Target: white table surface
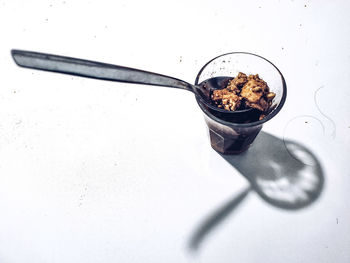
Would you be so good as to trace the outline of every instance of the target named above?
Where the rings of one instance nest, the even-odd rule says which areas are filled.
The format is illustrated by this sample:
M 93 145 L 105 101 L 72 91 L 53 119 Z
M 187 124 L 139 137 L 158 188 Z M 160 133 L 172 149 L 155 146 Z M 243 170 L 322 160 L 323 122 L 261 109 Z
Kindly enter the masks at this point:
M 350 262 L 350 172 L 349 167 L 350 133 L 350 1 L 342 1 L 155 1 L 120 0 L 116 1 L 36 1 L 0 0 L 0 73 L 0 263 L 39 262 L 291 262 Z M 139 68 L 173 76 L 193 83 L 197 72 L 210 59 L 225 52 L 246 51 L 262 55 L 278 66 L 286 78 L 288 89 L 287 101 L 280 113 L 263 127 L 263 131 L 246 154 L 226 159 L 211 149 L 202 114 L 191 93 L 175 89 L 99 81 L 19 68 L 13 62 L 9 52 L 12 48 L 24 49 L 77 57 Z M 267 186 L 296 207 L 275 203 L 263 198 L 246 178 L 266 178 L 276 176 Z

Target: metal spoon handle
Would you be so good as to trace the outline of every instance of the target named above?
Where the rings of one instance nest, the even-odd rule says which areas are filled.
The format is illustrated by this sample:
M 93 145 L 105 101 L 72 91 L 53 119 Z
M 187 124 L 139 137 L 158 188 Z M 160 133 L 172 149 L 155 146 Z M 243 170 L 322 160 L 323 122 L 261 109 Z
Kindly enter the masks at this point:
M 69 57 L 55 55 L 21 50 L 12 50 L 11 53 L 17 65 L 28 68 L 36 69 L 67 74 L 91 78 L 114 81 L 132 83 L 162 86 L 178 88 L 193 91 L 192 85 L 184 81 L 171 77 L 159 74 L 136 69 L 121 66 L 86 60 Z

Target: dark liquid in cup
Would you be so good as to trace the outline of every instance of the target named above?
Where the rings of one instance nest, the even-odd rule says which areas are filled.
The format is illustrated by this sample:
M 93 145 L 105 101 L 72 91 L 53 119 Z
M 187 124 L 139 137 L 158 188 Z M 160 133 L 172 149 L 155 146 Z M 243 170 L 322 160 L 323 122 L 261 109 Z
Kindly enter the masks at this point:
M 263 125 L 258 125 L 250 127 L 235 127 L 223 124 L 211 118 L 207 115 L 206 120 L 209 130 L 209 134 L 212 148 L 221 153 L 228 154 L 237 154 L 243 152 L 248 149 L 260 131 Z M 209 112 L 217 118 L 224 121 L 237 124 L 254 122 L 259 120 L 261 113 L 259 110 L 254 109 L 250 111 L 241 113 L 233 114 L 222 112 L 216 111 L 208 107 L 201 103 L 201 107 L 203 107 Z M 215 78 L 213 78 L 214 80 L 211 79 L 211 83 L 216 83 Z
M 209 130 L 209 134 L 212 148 L 221 153 L 228 154 L 237 154 L 243 152 L 248 149 L 260 131 L 262 126 L 255 127 L 248 131 L 246 131 L 241 134 L 234 135 L 230 134 L 220 133 L 220 131 L 215 130 L 215 128 L 208 123 Z

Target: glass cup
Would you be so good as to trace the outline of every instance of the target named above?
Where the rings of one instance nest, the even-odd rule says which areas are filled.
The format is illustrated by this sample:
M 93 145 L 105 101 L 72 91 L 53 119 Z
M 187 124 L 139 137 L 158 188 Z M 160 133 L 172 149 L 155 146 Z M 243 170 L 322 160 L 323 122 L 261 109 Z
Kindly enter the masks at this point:
M 203 66 L 196 77 L 195 84 L 198 85 L 205 80 L 216 77 L 235 77 L 240 71 L 248 75 L 253 74 L 258 74 L 267 84 L 272 92 L 276 94 L 268 113 L 262 120 L 258 120 L 257 114 L 261 114 L 256 110 L 252 110 L 244 113 L 230 114 L 214 111 L 208 107 L 202 102 L 200 97 L 196 96 L 197 102 L 204 114 L 205 121 L 208 127 L 210 140 L 212 148 L 218 152 L 224 154 L 238 154 L 247 150 L 261 130 L 264 123 L 273 118 L 282 108 L 286 98 L 286 84 L 283 76 L 277 67 L 265 58 L 254 54 L 243 52 L 234 52 L 221 55 L 211 60 Z

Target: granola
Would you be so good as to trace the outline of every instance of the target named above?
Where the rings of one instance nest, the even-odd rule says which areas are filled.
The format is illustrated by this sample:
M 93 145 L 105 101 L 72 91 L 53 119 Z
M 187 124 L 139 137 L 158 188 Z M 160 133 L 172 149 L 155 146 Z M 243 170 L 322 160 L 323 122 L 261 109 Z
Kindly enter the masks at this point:
M 215 90 L 211 95 L 211 101 L 218 107 L 230 111 L 240 110 L 249 108 L 253 108 L 258 110 L 262 112 L 260 118 L 261 119 L 265 117 L 267 112 L 272 105 L 272 101 L 276 95 L 274 92 L 270 92 L 269 88 L 267 84 L 264 80 L 260 78 L 258 74 L 254 75 L 247 75 L 241 72 L 239 72 L 237 76 L 231 80 L 229 82 L 226 88 L 219 90 Z

